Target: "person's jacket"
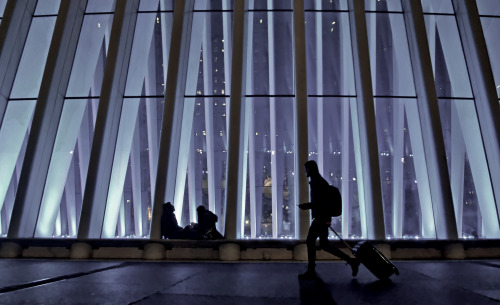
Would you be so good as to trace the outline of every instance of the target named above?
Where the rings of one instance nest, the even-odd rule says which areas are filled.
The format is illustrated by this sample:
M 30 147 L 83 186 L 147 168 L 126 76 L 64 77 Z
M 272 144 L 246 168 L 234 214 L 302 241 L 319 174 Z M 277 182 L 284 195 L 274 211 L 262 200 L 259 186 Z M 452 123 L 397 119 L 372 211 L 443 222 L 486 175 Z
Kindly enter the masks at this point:
M 218 220 L 218 219 L 217 215 L 216 215 L 210 211 L 206 210 L 202 211 L 198 214 L 198 220 L 199 230 L 205 233 L 211 229 L 215 227 L 215 225 Z
M 303 206 L 307 209 L 311 209 L 311 218 L 319 220 L 331 221 L 331 217 L 327 215 L 329 214 L 327 211 L 327 193 L 328 183 L 319 173 L 311 176 L 309 184 L 310 184 L 310 195 L 311 201 Z
M 163 213 L 161 219 L 161 233 L 164 237 L 169 238 L 173 234 L 180 232 L 183 228 L 179 226 L 175 215 L 173 207 L 165 205 L 164 204 Z

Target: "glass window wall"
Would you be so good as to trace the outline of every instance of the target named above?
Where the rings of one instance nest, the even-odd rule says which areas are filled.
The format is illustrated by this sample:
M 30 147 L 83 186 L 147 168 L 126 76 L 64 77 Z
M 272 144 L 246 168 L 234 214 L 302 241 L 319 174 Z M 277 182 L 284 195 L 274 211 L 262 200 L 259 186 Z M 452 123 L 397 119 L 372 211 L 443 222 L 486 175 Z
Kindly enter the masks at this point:
M 228 143 L 228 122 L 230 106 L 229 99 L 231 84 L 232 36 L 233 24 L 233 1 L 196 1 L 188 53 L 188 63 L 186 85 L 184 95 L 184 99 L 179 102 L 183 104 L 183 115 L 180 147 L 174 198 L 175 214 L 181 226 L 185 226 L 193 222 L 198 222 L 196 210 L 197 206 L 203 206 L 218 216 L 217 230 L 224 234 L 226 207 L 226 180 Z
M 497 55 L 497 51 L 500 47 L 500 40 L 497 38 L 500 37 L 500 1 L 487 1 L 483 0 L 477 2 L 478 9 L 480 14 L 481 22 L 486 43 L 495 82 L 496 90 L 498 98 L 500 99 L 500 59 Z
M 7 233 L 19 180 L 34 112 L 49 48 L 56 19 L 54 15 L 33 15 L 27 39 L 23 50 L 21 59 L 7 106 L 0 128 L 0 140 L 5 144 L 0 146 L 0 211 L 1 233 L 4 237 Z M 48 3 L 40 0 L 35 10 L 41 13 L 46 10 L 38 8 Z M 58 6 L 59 1 L 50 1 L 54 6 Z
M 88 168 L 99 99 L 104 72 L 108 43 L 111 31 L 113 16 L 113 8 L 103 7 L 106 11 L 96 11 L 93 2 L 89 1 L 82 26 L 64 103 L 63 110 L 60 120 L 45 185 L 35 233 L 35 237 L 76 237 Z M 88 15 L 89 11 L 97 12 Z M 51 8 L 46 6 L 47 11 Z
M 362 190 L 357 179 L 361 176 L 359 138 L 357 131 L 357 118 L 354 73 L 349 18 L 346 2 L 317 1 L 305 4 L 306 10 L 305 16 L 306 42 L 307 69 L 308 117 L 308 135 L 309 159 L 316 161 L 323 177 L 331 184 L 339 188 L 343 198 L 343 216 L 333 218 L 332 226 L 346 238 L 360 238 L 363 234 L 361 227 L 364 222 L 364 204 L 360 199 Z M 337 237 L 330 232 L 332 239 Z
M 431 202 L 429 180 L 427 173 L 419 113 L 417 107 L 414 82 L 405 22 L 400 1 L 365 1 L 367 11 L 376 9 L 376 13 L 367 12 L 366 16 L 373 89 L 375 97 L 375 110 L 382 195 L 383 200 L 385 229 L 387 238 L 436 238 Z
M 173 6 L 172 1 L 141 1 L 137 18 L 134 38 L 131 54 L 116 146 L 107 200 L 102 234 L 102 238 L 139 238 L 148 237 L 150 233 L 151 221 L 159 152 L 159 144 L 164 102 L 165 84 L 173 17 Z
M 294 166 L 295 146 L 294 140 L 293 97 L 247 97 L 244 102 L 245 106 L 245 118 L 248 122 L 248 141 L 246 145 L 247 162 L 245 171 L 247 175 L 245 201 L 242 206 L 245 224 L 244 238 L 295 238 L 295 221 L 297 210 L 295 203 L 294 176 L 295 170 Z
M 436 85 L 437 94 L 440 99 L 439 106 L 449 172 L 457 226 L 459 237 L 470 238 L 496 236 L 498 229 L 498 219 L 496 213 L 484 213 L 495 209 L 495 201 L 482 138 L 463 50 L 461 38 L 459 34 L 456 20 L 454 15 L 438 14 L 438 15 L 426 13 L 424 17 Z
M 3 17 L 6 4 L 7 4 L 7 0 L 0 0 L 0 23 Z
M 244 92 L 246 97 L 243 101 L 244 114 L 243 125 L 245 136 L 243 152 L 246 156 L 243 173 L 246 177 L 243 192 L 246 193 L 245 201 L 240 203 L 245 224 L 242 238 L 295 238 L 295 221 L 297 213 L 294 195 L 294 140 L 294 118 L 293 111 L 294 95 L 293 16 L 291 1 L 272 2 L 258 1 L 250 1 L 249 9 L 246 13 L 248 22 L 245 46 L 247 48 L 244 69 L 246 81 Z

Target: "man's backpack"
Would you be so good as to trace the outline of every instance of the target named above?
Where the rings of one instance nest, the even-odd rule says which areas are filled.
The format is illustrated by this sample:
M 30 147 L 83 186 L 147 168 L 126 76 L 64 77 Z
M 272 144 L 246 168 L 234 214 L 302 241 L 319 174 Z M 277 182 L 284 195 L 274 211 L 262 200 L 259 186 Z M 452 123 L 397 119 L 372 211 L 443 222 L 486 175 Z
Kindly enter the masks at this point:
M 339 189 L 334 186 L 330 185 L 328 185 L 327 192 L 327 213 L 332 217 L 336 217 L 341 215 L 342 213 L 342 200 L 341 195 Z

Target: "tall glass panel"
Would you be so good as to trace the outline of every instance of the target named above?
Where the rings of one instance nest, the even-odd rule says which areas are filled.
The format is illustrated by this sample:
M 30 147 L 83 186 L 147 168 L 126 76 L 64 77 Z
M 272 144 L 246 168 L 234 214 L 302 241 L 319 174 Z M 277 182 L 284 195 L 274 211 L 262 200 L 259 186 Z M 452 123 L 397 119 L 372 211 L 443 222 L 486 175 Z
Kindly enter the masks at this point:
M 366 15 L 372 77 L 374 95 L 379 96 L 416 96 L 415 90 L 412 69 L 409 52 L 404 19 L 402 14 L 388 13 L 367 13 Z
M 486 158 L 478 120 L 473 100 L 440 99 L 439 103 L 440 113 L 446 150 L 448 166 L 459 235 L 464 238 L 486 238 L 496 235 L 498 228 L 498 221 Z
M 365 2 L 365 10 L 368 11 L 391 12 L 402 12 L 401 0 L 364 0 Z
M 88 0 L 87 6 L 85 11 L 87 14 L 98 13 L 109 13 L 114 11 L 115 4 L 116 0 Z
M 53 15 L 58 13 L 61 0 L 38 0 L 36 8 L 34 14 L 35 16 L 46 15 Z
M 177 178 L 173 203 L 176 209 L 175 214 L 181 225 L 185 226 L 190 223 L 198 221 L 196 210 L 197 206 L 203 206 L 218 216 L 217 229 L 224 234 L 226 207 L 226 181 L 228 140 L 227 135 L 229 111 L 230 107 L 229 98 L 231 83 L 232 30 L 233 26 L 232 1 L 196 1 L 188 57 L 188 65 L 184 104 L 184 109 L 181 139 L 177 169 Z
M 146 11 L 138 13 L 130 60 L 117 140 L 107 200 L 102 234 L 102 238 L 129 237 L 141 238 L 149 236 L 158 160 L 160 132 L 163 112 L 165 83 L 172 27 L 173 13 L 169 1 L 155 1 L 157 12 Z
M 164 96 L 165 92 L 165 87 L 170 41 L 173 16 L 173 12 L 142 13 L 138 13 L 130 64 L 125 91 L 125 96 Z
M 379 164 L 381 172 L 381 183 L 384 206 L 384 216 L 387 238 L 436 238 L 433 210 L 431 202 L 430 188 L 419 115 L 415 98 L 375 98 L 375 105 L 378 145 L 379 149 Z
M 500 3 L 496 0 L 478 0 L 476 2 L 478 9 L 480 15 L 495 16 L 499 16 L 500 18 Z
M 488 213 L 484 211 L 496 211 L 491 181 L 474 102 L 464 55 L 455 17 L 451 15 L 437 15 L 427 14 L 424 15 L 436 85 L 436 90 L 440 99 L 440 113 L 447 157 L 458 231 L 463 237 L 486 237 L 497 236 L 499 226 L 497 213 Z M 482 210 L 481 217 L 477 212 Z M 478 207 L 472 210 L 472 206 Z
M 343 215 L 333 219 L 333 226 L 346 237 L 357 238 L 361 237 L 362 209 L 358 187 L 358 170 L 360 170 L 359 139 L 357 131 L 357 116 L 356 111 L 352 111 L 351 107 L 356 105 L 356 100 L 348 96 L 355 96 L 355 87 L 349 17 L 347 12 L 333 12 L 320 10 L 342 9 L 342 5 L 338 3 L 325 3 L 315 2 L 311 12 L 306 11 L 306 44 L 310 47 L 306 48 L 307 61 L 308 101 L 308 135 L 309 159 L 316 161 L 323 177 L 331 184 L 339 188 L 343 198 Z
M 25 154 L 27 142 L 41 82 L 56 18 L 55 16 L 33 16 L 27 39 L 23 49 L 21 58 L 5 113 L 0 128 L 0 139 L 4 145 L 0 145 L 0 233 L 3 237 L 7 234 L 16 192 L 18 187 L 19 178 Z
M 247 70 L 247 78 L 246 95 L 290 95 L 294 94 L 294 83 L 293 35 L 293 16 L 291 11 L 248 11 L 250 21 L 248 25 L 249 31 L 247 46 L 250 53 L 247 52 Z
M 306 11 L 310 10 L 321 11 L 342 10 L 347 11 L 348 7 L 347 0 L 338 0 L 334 1 L 330 0 L 315 0 L 313 1 L 304 1 L 304 7 Z
M 65 100 L 49 168 L 36 227 L 35 237 L 76 237 L 79 222 L 86 179 L 97 111 L 98 99 L 71 99 Z
M 427 173 L 419 113 L 417 108 L 414 82 L 404 18 L 401 13 L 381 12 L 395 10 L 381 1 L 377 5 L 378 13 L 367 13 L 367 26 L 373 87 L 375 98 L 375 109 L 379 156 L 379 162 L 382 194 L 384 209 L 384 221 L 387 238 L 436 238 L 433 212 L 431 204 L 429 180 Z
M 85 15 L 75 55 L 65 100 L 46 180 L 36 228 L 35 237 L 76 237 L 81 208 L 82 196 L 85 186 L 99 98 L 91 99 L 100 95 L 108 44 L 114 14 Z
M 56 17 L 33 17 L 28 36 L 25 45 L 12 90 L 10 96 L 11 99 L 29 98 L 37 98 L 39 91 L 52 36 L 56 19 Z
M 249 5 L 250 9 L 261 10 L 292 10 L 293 8 L 293 1 L 291 0 L 270 1 L 266 0 L 249 0 Z
M 455 16 L 449 15 L 439 15 L 425 14 L 424 17 L 430 52 L 436 86 L 436 90 L 438 97 L 460 97 L 472 98 L 472 91 L 467 68 Z
M 422 8 L 424 13 L 446 14 L 454 14 L 453 6 L 451 0 L 421 0 Z M 485 1 L 483 0 L 478 0 L 481 1 Z
M 104 69 L 112 24 L 113 18 L 113 14 L 94 14 L 89 15 L 85 15 L 75 57 L 66 95 L 66 97 L 78 97 L 99 96 L 104 73 Z
M 248 122 L 247 164 L 245 164 L 247 176 L 246 196 L 243 208 L 245 223 L 244 238 L 295 238 L 295 218 L 297 211 L 295 202 L 294 167 L 295 145 L 294 141 L 293 98 L 262 97 L 256 98 L 247 97 L 244 102 L 245 112 L 245 118 Z
M 250 3 L 249 9 L 246 13 L 248 22 L 246 40 L 245 77 L 244 121 L 242 122 L 246 136 L 243 151 L 247 153 L 244 173 L 247 179 L 244 191 L 247 195 L 245 201 L 240 203 L 245 223 L 245 227 L 242 238 L 295 238 L 295 221 L 297 214 L 294 195 L 294 160 L 293 105 L 294 99 L 293 14 L 290 1 L 273 2 L 255 1 Z
M 5 8 L 7 1 L 8 0 L 0 0 L 0 17 L 3 18 L 3 16 Z M 0 20 L 1 22 L 1 18 Z
M 0 140 L 3 145 L 0 145 L 0 186 L 1 234 L 4 238 L 8 231 L 12 211 L 15 197 L 17 190 L 23 162 L 26 151 L 27 142 L 31 126 L 36 100 L 19 100 L 9 101 L 2 123 L 0 131 Z
M 336 186 L 341 191 L 343 202 L 343 212 L 341 217 L 332 218 L 332 224 L 337 231 L 342 232 L 345 238 L 359 238 L 363 236 L 362 227 L 364 209 L 359 181 L 361 181 L 361 160 L 357 125 L 356 98 L 328 97 L 310 97 L 308 101 L 309 159 L 317 162 L 321 174 L 330 184 Z
M 309 95 L 316 95 L 320 96 L 329 95 L 355 95 L 355 86 L 353 70 L 353 62 L 350 35 L 349 18 L 347 12 L 305 12 L 306 22 L 305 26 L 306 32 L 306 43 L 308 47 L 306 48 L 307 62 L 307 91 Z
M 492 1 L 489 6 L 491 10 L 486 12 L 488 14 L 492 12 L 498 11 L 499 17 L 487 17 L 481 16 L 481 21 L 488 52 L 496 87 L 497 95 L 500 99 L 500 59 L 497 55 L 497 51 L 500 47 L 500 40 L 497 38 L 500 37 L 500 2 L 495 2 L 496 8 Z M 480 7 L 479 2 L 477 7 Z
M 127 237 L 141 238 L 149 236 L 151 223 L 152 207 L 156 177 L 156 166 L 158 159 L 158 150 L 152 149 L 159 146 L 160 132 L 164 103 L 162 98 L 155 98 L 140 97 L 136 98 L 124 98 L 117 141 L 115 147 L 115 153 L 107 200 L 102 234 L 102 238 Z
M 177 185 L 182 183 L 183 198 L 182 205 L 177 212 L 179 216 L 180 224 L 184 226 L 193 222 L 197 222 L 196 211 L 197 206 L 203 206 L 217 215 L 219 219 L 217 225 L 218 229 L 223 231 L 225 210 L 227 157 L 228 146 L 227 127 L 227 110 L 229 103 L 229 98 L 221 97 L 198 97 L 185 99 L 186 106 L 190 108 L 191 118 L 186 117 L 184 122 L 191 121 L 190 126 L 186 126 L 183 131 L 187 136 L 183 141 L 187 151 L 187 169 L 182 181 L 177 181 Z M 185 129 L 190 129 L 189 135 Z

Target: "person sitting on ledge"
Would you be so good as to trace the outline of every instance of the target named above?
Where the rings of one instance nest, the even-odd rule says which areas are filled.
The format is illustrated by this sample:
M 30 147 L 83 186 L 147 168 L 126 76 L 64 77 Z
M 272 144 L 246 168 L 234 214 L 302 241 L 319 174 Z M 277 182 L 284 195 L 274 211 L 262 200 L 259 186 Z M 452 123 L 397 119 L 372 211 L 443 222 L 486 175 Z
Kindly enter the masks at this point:
M 194 230 L 196 230 L 202 235 L 204 239 L 216 240 L 217 239 L 224 239 L 224 237 L 221 233 L 217 231 L 216 227 L 216 223 L 218 219 L 217 215 L 206 209 L 204 206 L 201 205 L 196 208 L 198 219 L 198 223 L 193 226 Z
M 178 224 L 175 214 L 174 215 L 175 208 L 170 202 L 166 202 L 168 203 L 163 204 L 163 210 L 161 220 L 161 234 L 163 238 L 174 239 L 181 239 L 185 237 L 183 233 L 184 229 L 180 226 Z

